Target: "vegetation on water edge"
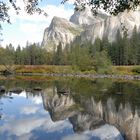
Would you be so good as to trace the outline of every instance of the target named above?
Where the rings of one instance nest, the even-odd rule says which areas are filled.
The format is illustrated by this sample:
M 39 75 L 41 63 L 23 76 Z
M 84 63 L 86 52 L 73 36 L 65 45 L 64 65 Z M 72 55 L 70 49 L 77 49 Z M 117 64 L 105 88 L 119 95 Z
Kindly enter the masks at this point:
M 80 70 L 79 67 L 75 66 L 64 66 L 48 65 L 14 65 L 10 68 L 14 71 L 15 74 L 105 74 L 128 75 L 139 75 L 140 73 L 140 66 L 136 65 L 138 66 L 112 66 L 110 67 L 110 71 L 109 71 L 106 73 L 100 72 L 102 73 L 98 73 L 95 69 L 83 71 Z M 2 65 L 0 65 L 0 73 L 4 74 L 2 73 L 7 69 Z

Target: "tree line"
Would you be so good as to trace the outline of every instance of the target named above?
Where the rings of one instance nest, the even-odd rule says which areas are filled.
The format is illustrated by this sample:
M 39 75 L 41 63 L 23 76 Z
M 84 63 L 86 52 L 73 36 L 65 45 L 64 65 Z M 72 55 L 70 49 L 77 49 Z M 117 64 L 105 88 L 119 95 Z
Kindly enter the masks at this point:
M 123 36 L 123 38 L 121 35 L 119 30 L 118 30 L 116 38 L 116 41 L 112 43 L 109 43 L 107 51 L 108 51 L 108 55 L 110 56 L 111 60 L 114 65 L 140 65 L 140 33 L 137 32 L 137 30 L 136 26 L 135 26 L 132 33 L 132 35 L 129 39 L 128 36 L 127 31 L 124 31 Z
M 137 30 L 136 25 L 133 30 L 132 35 L 129 39 L 127 32 L 128 31 L 124 31 L 123 36 L 123 38 L 119 30 L 117 31 L 116 40 L 117 41 L 111 42 L 110 43 L 106 36 L 102 40 L 98 38 L 97 37 L 93 45 L 91 42 L 85 42 L 81 43 L 80 41 L 76 41 L 69 45 L 67 45 L 63 50 L 60 42 L 55 51 L 49 52 L 48 52 L 46 48 L 42 47 L 38 44 L 31 44 L 27 43 L 26 47 L 21 48 L 19 44 L 16 50 L 12 45 L 12 44 L 7 45 L 6 48 L 4 48 L 0 47 L 0 64 L 5 64 L 26 65 L 70 65 L 79 67 L 80 70 L 91 70 L 93 69 L 97 71 L 101 70 L 106 71 L 111 64 L 116 65 L 140 65 L 140 33 L 137 32 Z

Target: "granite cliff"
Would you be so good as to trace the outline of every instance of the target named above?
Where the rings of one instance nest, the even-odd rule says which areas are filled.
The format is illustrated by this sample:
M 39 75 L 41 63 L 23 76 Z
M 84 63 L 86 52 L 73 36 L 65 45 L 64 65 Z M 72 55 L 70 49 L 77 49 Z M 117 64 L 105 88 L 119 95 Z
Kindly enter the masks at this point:
M 50 51 L 55 50 L 57 45 L 61 42 L 63 48 L 68 44 L 69 44 L 75 40 L 75 38 L 77 38 L 82 42 L 87 41 L 91 41 L 93 44 L 95 40 L 97 38 L 103 39 L 101 38 L 106 37 L 111 41 L 115 41 L 116 36 L 118 29 L 123 36 L 124 28 L 127 30 L 129 36 L 131 36 L 134 27 L 136 26 L 138 31 L 140 30 L 140 12 L 139 10 L 120 13 L 118 16 L 111 16 L 104 14 L 106 13 L 99 12 L 98 16 L 93 15 L 91 11 L 88 8 L 84 10 L 86 11 L 78 12 L 80 11 L 75 11 L 73 15 L 71 17 L 69 21 L 65 19 L 57 17 L 54 17 L 49 27 L 45 29 L 42 44 L 43 47 L 46 47 L 48 51 Z

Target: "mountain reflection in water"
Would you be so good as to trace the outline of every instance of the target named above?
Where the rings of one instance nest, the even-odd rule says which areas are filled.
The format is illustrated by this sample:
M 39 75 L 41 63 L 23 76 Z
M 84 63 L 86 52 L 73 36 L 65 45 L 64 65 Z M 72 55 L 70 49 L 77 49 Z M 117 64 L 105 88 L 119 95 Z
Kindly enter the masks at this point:
M 123 139 L 121 135 L 122 134 L 125 139 L 132 140 L 140 140 L 140 82 L 114 82 L 111 80 L 95 79 L 97 80 L 71 79 L 60 79 L 60 80 L 41 82 L 7 81 L 0 81 L 0 84 L 5 86 L 7 88 L 5 93 L 0 93 L 0 139 L 5 140 L 11 139 L 12 140 L 17 140 L 21 139 L 26 140 L 39 140 L 37 139 L 46 140 L 46 139 L 53 140 L 68 140 L 73 139 L 80 140 L 105 139 L 112 140 L 110 139 L 119 140 Z M 19 94 L 11 93 L 7 92 L 14 87 L 21 87 L 26 90 Z M 43 91 L 34 91 L 35 87 L 40 87 Z M 122 133 L 120 135 L 119 131 Z

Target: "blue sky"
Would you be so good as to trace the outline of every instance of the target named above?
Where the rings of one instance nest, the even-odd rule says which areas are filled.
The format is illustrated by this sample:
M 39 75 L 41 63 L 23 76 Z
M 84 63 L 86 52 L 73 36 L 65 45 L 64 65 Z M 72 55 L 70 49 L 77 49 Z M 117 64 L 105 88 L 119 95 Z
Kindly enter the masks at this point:
M 71 18 L 69 17 L 74 13 L 73 6 L 71 3 L 61 4 L 61 0 L 42 0 L 42 2 L 40 4 L 41 8 L 45 10 L 47 12 L 48 16 L 47 18 L 42 15 L 35 14 L 31 16 L 25 13 L 23 5 L 22 0 L 18 0 L 17 2 L 19 2 L 16 4 L 20 6 L 22 10 L 21 10 L 19 15 L 16 15 L 16 14 L 13 8 L 10 9 L 9 14 L 11 17 L 11 23 L 13 24 L 2 23 L 2 25 L 3 31 L 2 29 L 3 36 L 3 40 L 1 43 L 1 44 L 4 48 L 6 44 L 12 43 L 16 48 L 19 43 L 21 46 L 25 46 L 27 41 L 32 42 L 41 42 L 43 38 L 44 29 L 49 26 L 49 25 L 51 21 L 54 16 L 62 17 L 67 19 Z

